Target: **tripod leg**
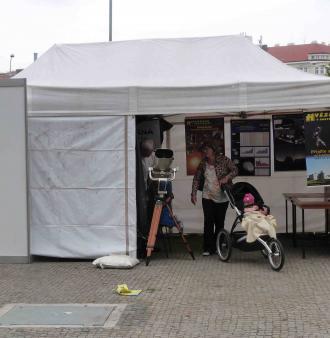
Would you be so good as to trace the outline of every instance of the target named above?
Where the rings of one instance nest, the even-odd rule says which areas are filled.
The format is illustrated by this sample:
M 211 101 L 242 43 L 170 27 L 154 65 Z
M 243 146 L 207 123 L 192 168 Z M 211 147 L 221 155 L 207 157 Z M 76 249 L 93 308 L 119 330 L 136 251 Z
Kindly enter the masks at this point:
M 154 207 L 152 219 L 148 238 L 147 246 L 146 251 L 147 249 L 146 265 L 148 266 L 150 261 L 150 257 L 155 245 L 158 228 L 161 214 L 163 206 L 163 202 L 161 201 L 156 201 L 156 203 Z
M 167 240 L 168 242 L 167 234 L 168 236 L 167 231 L 166 227 L 165 229 L 165 234 L 162 227 L 160 225 L 159 230 L 159 232 L 161 237 L 164 250 L 166 257 L 167 258 L 169 258 L 168 251 L 169 251 L 168 249 L 168 245 Z
M 191 256 L 194 261 L 195 259 L 192 249 L 191 250 L 190 246 L 183 233 L 183 229 L 182 228 L 176 219 L 170 207 L 166 203 L 166 207 L 167 207 L 172 218 L 174 222 L 177 229 L 178 230 L 185 245 L 187 250 Z

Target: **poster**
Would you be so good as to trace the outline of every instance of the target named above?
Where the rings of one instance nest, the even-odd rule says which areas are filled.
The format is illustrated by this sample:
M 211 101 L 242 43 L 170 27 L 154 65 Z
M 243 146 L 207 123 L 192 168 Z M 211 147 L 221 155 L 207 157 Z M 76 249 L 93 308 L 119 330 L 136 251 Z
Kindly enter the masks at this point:
M 202 154 L 200 150 L 201 145 L 205 142 L 212 142 L 219 152 L 224 153 L 224 119 L 216 117 L 210 117 L 208 118 L 185 118 L 186 155 L 187 175 L 194 175 L 199 164 L 202 158 Z
M 231 158 L 238 168 L 239 172 L 239 176 L 270 176 L 270 170 L 271 166 L 270 157 L 270 120 L 258 119 L 256 120 L 231 120 L 231 147 L 232 151 Z
M 274 171 L 293 171 L 306 170 L 305 153 L 304 119 L 304 114 L 289 114 L 285 115 L 277 115 L 273 116 L 274 153 Z
M 305 133 L 306 155 L 307 179 L 307 186 L 317 186 L 330 185 L 330 112 L 315 112 L 311 113 L 306 113 L 305 118 Z

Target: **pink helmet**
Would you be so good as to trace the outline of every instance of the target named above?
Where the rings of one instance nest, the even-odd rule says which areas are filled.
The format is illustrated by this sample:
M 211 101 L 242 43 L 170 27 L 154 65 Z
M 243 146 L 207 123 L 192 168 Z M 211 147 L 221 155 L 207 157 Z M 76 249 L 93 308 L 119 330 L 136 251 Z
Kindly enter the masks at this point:
M 243 201 L 244 205 L 250 205 L 254 204 L 255 200 L 253 195 L 250 193 L 246 193 L 244 196 Z

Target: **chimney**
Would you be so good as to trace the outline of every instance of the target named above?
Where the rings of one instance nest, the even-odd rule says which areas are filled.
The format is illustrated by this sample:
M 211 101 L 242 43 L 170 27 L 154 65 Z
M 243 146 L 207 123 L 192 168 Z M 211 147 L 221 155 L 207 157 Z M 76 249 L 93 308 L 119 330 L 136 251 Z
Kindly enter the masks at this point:
M 38 53 L 34 52 L 33 57 L 34 63 L 36 61 L 38 57 Z

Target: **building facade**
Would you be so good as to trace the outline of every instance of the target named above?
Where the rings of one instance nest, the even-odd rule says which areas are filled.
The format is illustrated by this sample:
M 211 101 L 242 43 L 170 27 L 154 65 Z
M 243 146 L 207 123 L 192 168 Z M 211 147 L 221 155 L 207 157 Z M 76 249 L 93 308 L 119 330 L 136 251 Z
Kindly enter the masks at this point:
M 273 56 L 285 63 L 296 68 L 306 72 L 315 74 L 320 75 L 330 75 L 330 46 L 323 43 L 313 42 L 309 44 L 304 44 L 300 45 L 290 44 L 286 46 L 281 46 L 277 45 L 273 47 L 262 46 L 263 48 Z

